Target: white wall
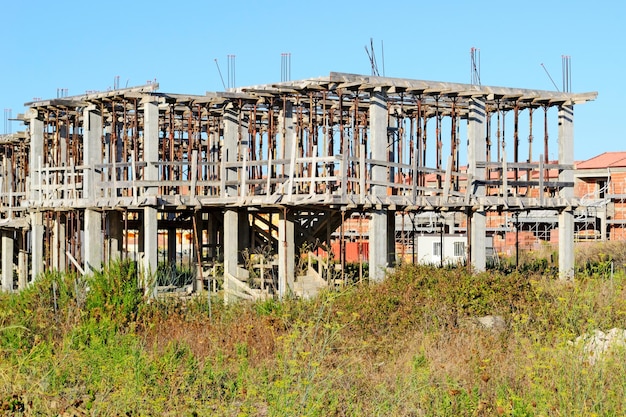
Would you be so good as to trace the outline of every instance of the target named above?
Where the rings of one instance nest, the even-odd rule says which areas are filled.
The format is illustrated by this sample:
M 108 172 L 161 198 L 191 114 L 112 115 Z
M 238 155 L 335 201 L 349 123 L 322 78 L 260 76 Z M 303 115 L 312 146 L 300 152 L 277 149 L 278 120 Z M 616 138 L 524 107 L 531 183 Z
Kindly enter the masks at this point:
M 439 247 L 443 240 L 443 260 L 444 264 L 452 264 L 462 262 L 467 258 L 467 236 L 463 235 L 442 235 L 434 234 L 432 235 L 421 235 L 416 237 L 417 242 L 417 259 L 419 263 L 426 264 L 434 264 L 439 265 L 441 262 L 441 253 L 436 253 L 436 247 Z

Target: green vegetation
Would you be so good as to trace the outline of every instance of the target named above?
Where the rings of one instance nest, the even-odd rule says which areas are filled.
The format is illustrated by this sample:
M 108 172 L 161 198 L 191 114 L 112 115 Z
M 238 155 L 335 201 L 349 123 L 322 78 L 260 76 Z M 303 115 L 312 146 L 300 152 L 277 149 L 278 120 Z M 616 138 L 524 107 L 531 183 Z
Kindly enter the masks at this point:
M 626 353 L 619 349 L 594 363 L 590 362 L 580 346 L 568 342 L 595 329 L 626 328 L 626 277 L 620 272 L 607 279 L 590 265 L 589 274 L 580 274 L 574 282 L 560 282 L 539 269 L 471 274 L 465 268 L 400 267 L 382 283 L 351 286 L 325 293 L 312 300 L 263 301 L 225 305 L 215 297 L 209 317 L 206 295 L 184 302 L 170 299 L 148 302 L 136 288 L 137 273 L 131 264 L 118 264 L 85 280 L 71 275 L 48 274 L 19 294 L 0 294 L 0 415 L 105 415 L 346 416 L 358 415 L 445 416 L 625 415 L 626 411 Z M 498 330 L 482 328 L 472 319 L 487 315 L 501 315 L 506 325 Z

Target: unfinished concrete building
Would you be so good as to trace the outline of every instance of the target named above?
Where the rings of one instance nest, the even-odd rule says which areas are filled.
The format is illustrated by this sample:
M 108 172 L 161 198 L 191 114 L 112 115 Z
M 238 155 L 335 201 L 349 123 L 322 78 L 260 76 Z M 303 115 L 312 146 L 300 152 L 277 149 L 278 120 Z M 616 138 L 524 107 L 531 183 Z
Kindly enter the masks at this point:
M 255 297 L 261 294 L 285 295 L 306 292 L 306 285 L 322 286 L 341 275 L 343 263 L 332 265 L 321 254 L 330 252 L 333 234 L 343 239 L 342 223 L 356 212 L 369 218 L 369 278 L 381 281 L 387 269 L 395 264 L 396 214 L 451 213 L 465 217 L 468 260 L 478 272 L 486 267 L 486 220 L 489 212 L 514 212 L 550 209 L 558 211 L 560 276 L 573 277 L 574 208 L 578 205 L 573 193 L 574 133 L 574 105 L 595 99 L 596 93 L 579 94 L 333 73 L 326 77 L 233 89 L 199 95 L 159 93 L 157 84 L 27 103 L 28 111 L 22 116 L 26 130 L 1 137 L 0 206 L 2 289 L 11 290 L 22 287 L 46 270 L 71 270 L 86 274 L 115 258 L 133 258 L 148 278 L 164 264 L 173 265 L 186 258 L 195 269 L 197 290 L 219 282 L 228 297 Z M 533 119 L 541 117 L 543 154 L 533 154 Z M 558 162 L 548 163 L 548 152 L 558 152 Z M 556 129 L 558 137 L 550 142 L 549 129 Z

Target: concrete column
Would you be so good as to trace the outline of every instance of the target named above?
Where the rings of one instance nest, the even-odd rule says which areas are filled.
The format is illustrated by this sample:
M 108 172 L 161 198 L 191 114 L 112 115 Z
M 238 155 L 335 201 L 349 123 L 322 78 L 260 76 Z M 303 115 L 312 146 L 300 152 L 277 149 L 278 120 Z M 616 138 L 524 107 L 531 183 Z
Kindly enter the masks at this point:
M 90 106 L 84 110 L 83 149 L 83 154 L 85 169 L 83 182 L 84 186 L 83 191 L 83 195 L 90 206 L 95 207 L 97 198 L 101 196 L 96 189 L 96 181 L 100 171 L 94 166 L 102 161 L 101 147 L 103 130 L 102 116 L 95 106 Z M 84 267 L 85 273 L 89 273 L 101 270 L 102 260 L 102 222 L 100 212 L 92 209 L 85 209 L 84 216 Z
M 24 249 L 20 247 L 20 250 L 18 254 L 18 289 L 21 290 L 25 289 L 28 283 L 28 252 Z
M 374 281 L 382 281 L 385 277 L 388 264 L 388 241 L 387 237 L 388 231 L 388 218 L 387 211 L 382 209 L 370 211 L 371 218 L 369 224 L 369 278 Z
M 84 213 L 84 269 L 87 274 L 101 270 L 103 259 L 102 255 L 103 249 L 102 220 L 101 212 L 94 210 L 86 209 Z
M 107 124 L 104 128 L 103 133 L 103 142 L 104 146 L 103 150 L 102 159 L 105 163 L 111 163 L 111 157 L 112 153 L 111 140 L 112 125 L 114 122 L 112 120 L 111 124 Z M 106 168 L 103 174 L 103 181 L 111 181 L 113 180 L 111 168 Z M 110 188 L 106 193 L 105 197 L 112 197 Z
M 154 97 L 149 97 L 143 101 L 143 109 L 144 121 L 143 132 L 144 160 L 147 164 L 143 172 L 143 180 L 148 181 L 158 181 L 158 168 L 153 162 L 158 162 L 159 142 L 158 107 Z M 142 266 L 143 270 L 144 278 L 150 280 L 155 276 L 158 265 L 158 224 L 157 217 L 158 209 L 154 207 L 145 207 L 143 213 L 143 232 L 140 238 L 142 240 L 144 253 Z M 157 186 L 147 186 L 144 191 L 144 195 L 149 196 L 156 196 L 158 191 Z M 144 280 L 144 290 L 149 291 L 147 284 L 153 284 Z
M 293 171 L 295 168 L 295 159 L 297 156 L 297 144 L 296 135 L 293 117 L 293 107 L 291 102 L 287 101 L 279 117 L 279 130 L 281 134 L 283 142 L 283 149 L 284 153 L 281 157 L 287 160 L 283 167 L 283 171 L 279 173 L 285 177 L 284 184 L 290 188 L 284 188 L 284 193 L 291 196 L 294 184 L 286 182 L 295 175 Z
M 224 235 L 223 244 L 224 266 L 224 287 L 225 301 L 228 302 L 234 299 L 232 292 L 238 290 L 230 280 L 238 279 L 238 271 L 239 225 L 238 214 L 237 210 L 230 209 L 226 209 L 224 213 Z
M 52 269 L 59 271 L 66 271 L 66 235 L 65 224 L 60 214 L 55 219 L 53 227 L 52 246 Z
M 28 114 L 29 120 L 30 151 L 29 156 L 29 160 L 30 172 L 29 170 L 30 181 L 27 181 L 27 187 L 30 187 L 30 199 L 35 202 L 38 198 L 38 193 L 31 184 L 41 185 L 39 176 L 35 171 L 39 169 L 39 164 L 40 160 L 43 156 L 43 120 L 39 119 L 38 111 L 34 109 L 30 109 Z
M 152 207 L 144 207 L 143 212 L 142 233 L 140 238 L 143 243 L 142 273 L 144 278 L 144 290 L 147 295 L 151 295 L 150 291 L 151 291 L 152 280 L 155 276 L 158 265 L 158 234 L 157 209 Z
M 2 231 L 1 253 L 2 273 L 2 291 L 13 291 L 13 270 L 14 262 L 13 264 L 14 248 L 14 231 Z
M 238 124 L 237 113 L 229 110 L 225 112 L 223 120 L 224 124 L 222 150 L 222 162 L 236 162 L 238 158 L 239 125 Z M 225 186 L 224 197 L 237 197 L 237 169 L 233 167 L 225 169 L 225 181 L 230 182 L 235 182 Z
M 574 279 L 574 219 L 573 208 L 570 206 L 559 213 L 559 278 L 566 280 Z M 573 105 L 563 105 L 559 107 L 558 118 L 558 134 L 559 156 L 559 164 L 573 165 L 574 161 L 574 131 L 573 129 L 574 117 Z M 574 182 L 574 174 L 572 169 L 562 171 L 559 175 L 559 182 Z M 563 188 L 560 192 L 560 197 L 565 199 L 569 202 L 573 202 L 574 192 L 573 186 Z
M 468 126 L 467 130 L 468 138 L 468 149 L 467 153 L 468 161 L 468 172 L 471 176 L 470 191 L 478 205 L 468 213 L 470 217 L 468 220 L 471 224 L 470 241 L 470 261 L 473 267 L 476 272 L 483 272 L 486 268 L 486 213 L 481 201 L 485 196 L 485 189 L 484 184 L 479 182 L 485 180 L 486 171 L 485 168 L 477 168 L 477 162 L 485 161 L 486 157 L 486 114 L 484 101 L 478 98 L 472 98 L 469 105 Z
M 380 281 L 384 279 L 389 262 L 389 254 L 396 251 L 394 247 L 390 247 L 389 228 L 390 221 L 387 209 L 383 204 L 386 198 L 387 187 L 382 185 L 370 185 L 370 195 L 375 205 L 375 210 L 371 212 L 371 219 L 369 225 L 369 276 L 371 280 Z M 386 97 L 381 93 L 372 93 L 370 100 L 369 114 L 370 122 L 370 133 L 369 140 L 371 156 L 374 161 L 388 161 L 388 116 Z M 387 181 L 387 167 L 374 164 L 371 169 L 371 181 Z
M 43 214 L 40 212 L 32 212 L 31 216 L 31 278 L 33 282 L 44 270 L 44 246 L 43 248 L 44 240 L 44 233 Z
M 193 259 L 193 263 L 197 266 L 195 286 L 194 289 L 201 292 L 204 288 L 204 271 L 205 263 L 203 262 L 204 254 L 203 255 L 204 237 L 203 229 L 205 226 L 203 219 L 203 211 L 197 211 L 193 212 L 195 227 L 193 231 L 194 235 L 193 240 L 191 259 Z M 210 284 L 208 289 L 210 292 Z
M 279 270 L 278 284 L 279 296 L 281 299 L 293 293 L 295 277 L 295 251 L 294 218 L 291 212 L 282 210 L 279 214 L 279 222 L 278 226 L 279 230 L 278 254 Z
M 28 283 L 29 270 L 28 263 L 28 256 L 29 254 L 27 244 L 27 231 L 22 229 L 17 231 L 16 233 L 18 253 L 17 260 L 17 273 L 18 289 L 20 290 L 25 289 Z
M 104 261 L 108 263 L 115 260 L 121 259 L 123 246 L 124 234 L 123 216 L 121 212 L 117 211 L 108 211 L 106 219 L 108 235 L 108 258 Z
M 27 181 L 27 187 L 31 186 L 27 192 L 29 192 L 31 201 L 37 201 L 40 193 L 31 185 L 34 184 L 40 187 L 40 175 L 35 171 L 39 169 L 39 165 L 43 156 L 44 128 L 43 120 L 39 118 L 38 112 L 34 109 L 30 109 L 28 114 L 29 122 L 30 149 L 29 158 L 30 171 L 29 173 L 30 181 Z M 34 280 L 42 273 L 44 268 L 43 259 L 43 244 L 44 237 L 43 214 L 39 212 L 34 212 L 30 213 L 31 225 L 30 241 L 31 247 L 30 253 L 32 262 L 30 271 L 32 280 Z M 24 266 L 20 264 L 20 271 L 28 271 L 27 265 L 26 252 L 23 257 Z
M 224 210 L 224 237 L 223 242 L 224 264 L 224 273 L 225 301 L 228 302 L 237 298 L 233 295 L 240 290 L 233 281 L 239 279 L 238 267 L 240 258 L 240 248 L 242 244 L 242 240 L 246 237 L 242 229 L 242 225 L 246 216 L 237 210 L 229 209 Z M 237 112 L 230 109 L 225 111 L 223 120 L 224 124 L 222 147 L 222 162 L 235 162 L 239 160 L 239 145 L 240 129 Z M 223 186 L 223 197 L 238 197 L 238 180 L 237 169 L 236 167 L 222 169 L 224 181 L 229 182 Z
M 83 174 L 83 197 L 88 201 L 90 205 L 95 205 L 96 198 L 98 197 L 95 187 L 96 176 L 100 171 L 96 171 L 95 165 L 102 161 L 101 149 L 102 133 L 102 116 L 95 106 L 89 106 L 84 110 L 83 119 L 84 117 L 83 138 L 83 156 L 85 168 Z
M 143 144 L 144 148 L 143 157 L 147 165 L 144 169 L 143 174 L 143 179 L 147 181 L 158 181 L 158 167 L 154 163 L 159 161 L 159 116 L 157 103 L 152 96 L 143 102 L 144 125 L 143 128 Z M 145 195 L 153 196 L 157 195 L 158 190 L 157 186 L 149 186 L 144 190 Z

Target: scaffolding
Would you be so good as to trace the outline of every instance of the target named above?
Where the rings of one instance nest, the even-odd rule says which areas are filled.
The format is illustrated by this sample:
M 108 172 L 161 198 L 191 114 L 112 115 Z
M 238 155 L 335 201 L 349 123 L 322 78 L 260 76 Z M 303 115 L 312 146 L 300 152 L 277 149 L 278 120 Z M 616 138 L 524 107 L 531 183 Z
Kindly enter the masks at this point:
M 223 270 L 223 286 L 233 294 L 255 297 L 268 286 L 252 281 L 243 255 L 268 247 L 277 260 L 278 282 L 268 287 L 282 295 L 294 280 L 297 248 L 306 247 L 312 254 L 331 250 L 333 240 L 351 239 L 350 230 L 341 226 L 354 215 L 369 217 L 369 266 L 381 270 L 393 263 L 395 235 L 406 244 L 416 233 L 445 226 L 446 230 L 466 231 L 473 262 L 484 262 L 484 249 L 469 241 L 485 235 L 481 222 L 486 213 L 545 210 L 567 211 L 578 204 L 573 197 L 573 150 L 570 139 L 574 105 L 595 99 L 596 93 L 565 93 L 335 73 L 326 77 L 238 88 L 198 95 L 161 93 L 156 82 L 141 86 L 31 102 L 23 119 L 28 131 L 2 139 L 0 150 L 4 169 L 0 177 L 1 218 L 7 230 L 24 230 L 29 242 L 25 247 L 33 265 L 33 275 L 48 269 L 88 271 L 115 257 L 131 258 L 153 272 L 162 262 L 196 268 L 196 288 L 207 288 L 218 270 Z M 551 108 L 557 108 L 563 158 L 550 162 L 549 118 Z M 534 113 L 543 115 L 543 153 L 538 157 L 532 153 Z M 522 135 L 527 135 L 528 158 L 521 157 Z M 178 241 L 178 236 L 189 236 L 188 248 Z

